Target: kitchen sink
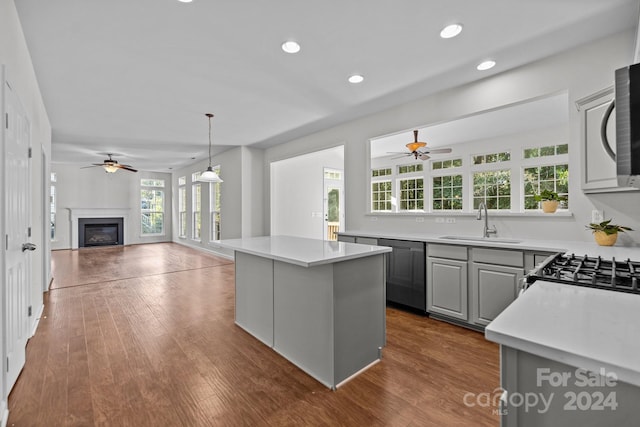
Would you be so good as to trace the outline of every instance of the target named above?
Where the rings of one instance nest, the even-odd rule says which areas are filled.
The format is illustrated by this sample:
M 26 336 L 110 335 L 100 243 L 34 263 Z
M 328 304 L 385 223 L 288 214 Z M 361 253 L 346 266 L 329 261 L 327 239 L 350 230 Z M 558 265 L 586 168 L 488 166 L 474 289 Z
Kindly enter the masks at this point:
M 522 242 L 521 240 L 517 240 L 504 238 L 489 238 L 474 236 L 455 236 L 441 236 L 440 239 L 447 240 L 466 241 L 470 241 L 481 242 L 513 244 L 517 244 Z

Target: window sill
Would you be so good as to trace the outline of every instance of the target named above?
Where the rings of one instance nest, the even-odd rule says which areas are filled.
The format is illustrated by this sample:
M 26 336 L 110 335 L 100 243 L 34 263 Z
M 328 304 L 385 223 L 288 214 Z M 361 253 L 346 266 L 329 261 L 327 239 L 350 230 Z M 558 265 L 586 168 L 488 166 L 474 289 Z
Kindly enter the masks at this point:
M 159 237 L 164 237 L 165 235 L 165 233 L 160 233 L 156 234 L 143 234 L 139 235 L 139 238 Z
M 365 216 L 374 217 L 394 216 L 405 217 L 476 217 L 478 212 L 442 211 L 440 212 L 370 212 L 365 214 Z M 561 210 L 551 214 L 540 211 L 522 212 L 502 212 L 489 210 L 488 213 L 490 217 L 550 217 L 548 218 L 559 217 L 566 218 L 573 217 L 573 213 L 568 210 Z

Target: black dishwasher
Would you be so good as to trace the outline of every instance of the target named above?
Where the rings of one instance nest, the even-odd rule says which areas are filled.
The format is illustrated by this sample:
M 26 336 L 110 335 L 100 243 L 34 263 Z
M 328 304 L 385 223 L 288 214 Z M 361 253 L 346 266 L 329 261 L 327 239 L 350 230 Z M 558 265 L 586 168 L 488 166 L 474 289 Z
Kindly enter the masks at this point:
M 387 254 L 386 261 L 386 295 L 387 301 L 400 304 L 426 312 L 426 295 L 425 282 L 426 267 L 425 246 L 424 242 L 409 241 L 390 239 L 379 239 L 377 243 L 381 246 L 387 246 L 392 248 L 392 252 Z

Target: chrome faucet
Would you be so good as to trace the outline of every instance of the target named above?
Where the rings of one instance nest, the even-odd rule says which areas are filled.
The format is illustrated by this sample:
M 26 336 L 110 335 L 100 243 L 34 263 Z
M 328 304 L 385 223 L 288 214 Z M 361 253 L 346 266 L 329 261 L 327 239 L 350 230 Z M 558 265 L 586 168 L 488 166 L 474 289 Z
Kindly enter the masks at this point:
M 497 230 L 494 224 L 492 228 L 489 228 L 488 221 L 488 213 L 486 204 L 484 201 L 480 203 L 477 215 L 477 220 L 482 220 L 482 212 L 484 209 L 484 219 L 483 238 L 489 238 L 491 234 L 497 234 Z

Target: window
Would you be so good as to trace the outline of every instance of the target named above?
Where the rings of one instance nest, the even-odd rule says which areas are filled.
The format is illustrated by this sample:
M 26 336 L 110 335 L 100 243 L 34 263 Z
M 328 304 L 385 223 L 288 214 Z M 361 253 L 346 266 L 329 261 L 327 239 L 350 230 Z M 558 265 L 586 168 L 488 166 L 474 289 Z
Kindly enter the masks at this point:
M 478 172 L 473 173 L 473 208 L 477 210 L 481 202 L 485 201 L 487 209 L 506 210 L 511 210 L 511 171 L 508 169 L 502 170 Z
M 561 144 L 559 145 L 554 145 L 541 147 L 527 148 L 524 149 L 523 157 L 526 159 L 541 157 L 560 155 L 568 153 L 568 144 Z
M 220 183 L 209 183 L 210 195 L 209 199 L 210 203 L 209 211 L 210 213 L 210 241 L 216 241 L 221 239 L 221 227 L 220 204 Z M 214 172 L 220 176 L 220 167 L 214 167 Z
M 431 161 L 432 169 L 433 170 L 446 169 L 450 168 L 461 167 L 462 165 L 462 160 L 463 159 L 459 158 L 457 159 L 453 159 L 441 161 Z
M 192 174 L 192 239 L 197 240 L 201 240 L 201 183 L 197 182 L 201 174 L 202 173 L 199 172 Z
M 408 179 L 403 179 L 399 180 L 400 193 L 399 202 L 399 210 L 409 210 L 413 211 L 418 210 L 424 210 L 424 201 L 423 178 L 412 178 Z
M 57 181 L 57 177 L 56 173 L 51 173 L 50 176 L 51 185 L 50 188 L 50 237 L 52 241 L 55 240 L 56 234 L 56 188 L 55 184 Z
M 372 182 L 372 211 L 392 211 L 392 182 L 389 180 L 384 181 Z
M 164 231 L 164 180 L 154 179 L 141 179 L 141 235 L 162 235 Z
M 463 177 L 460 173 L 456 175 L 449 175 L 433 177 L 432 194 L 432 210 L 462 210 L 463 204 Z
M 566 201 L 561 202 L 560 208 L 568 208 L 568 177 L 569 175 L 568 164 L 560 164 L 556 165 L 540 166 L 524 168 L 524 206 L 525 210 L 540 209 L 539 203 L 534 199 L 534 195 L 546 190 L 556 192 L 560 196 L 567 197 Z
M 330 170 L 326 169 L 324 172 L 324 177 L 325 179 L 338 180 L 342 180 L 342 172 L 338 170 Z
M 398 166 L 398 173 L 401 174 L 419 172 L 423 171 L 423 164 L 415 164 L 411 165 L 408 165 Z
M 178 236 L 185 239 L 187 232 L 187 211 L 186 188 L 185 186 L 186 182 L 186 177 L 178 177 L 178 185 L 179 183 L 178 192 Z
M 476 155 L 472 156 L 473 162 L 474 165 L 503 162 L 511 160 L 510 156 L 510 152 L 504 151 L 505 152 L 500 152 L 480 155 Z
M 392 171 L 392 169 L 390 168 L 382 168 L 380 169 L 373 169 L 372 172 L 372 177 L 387 176 L 391 175 Z

